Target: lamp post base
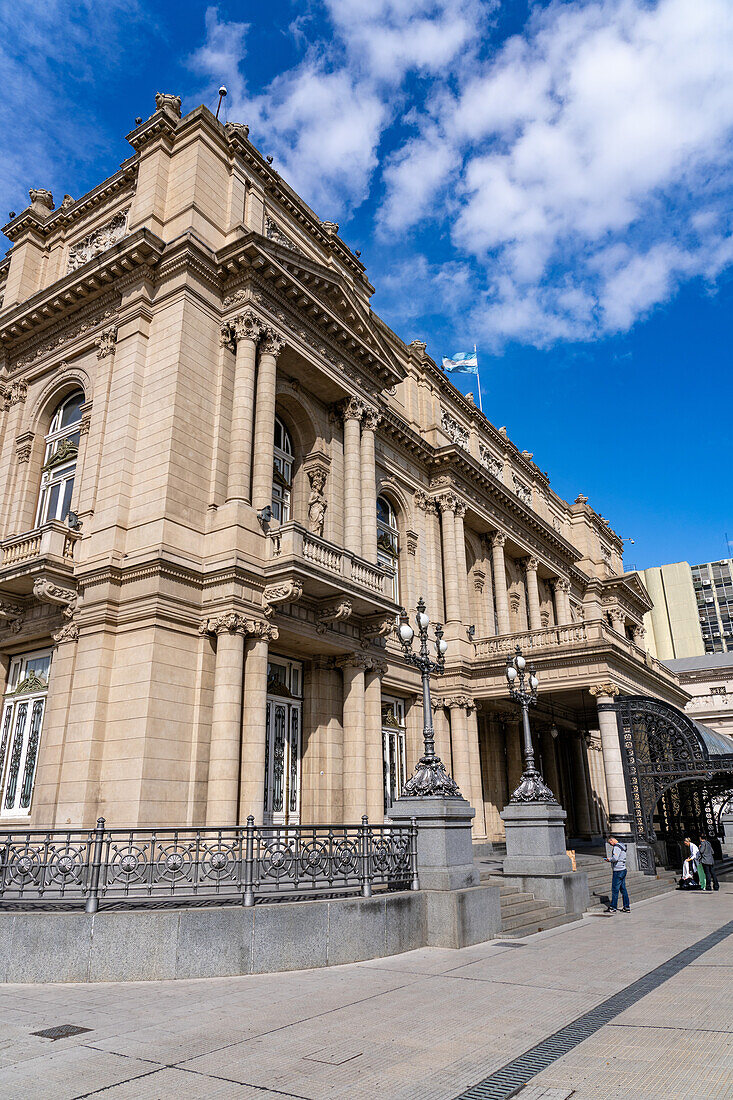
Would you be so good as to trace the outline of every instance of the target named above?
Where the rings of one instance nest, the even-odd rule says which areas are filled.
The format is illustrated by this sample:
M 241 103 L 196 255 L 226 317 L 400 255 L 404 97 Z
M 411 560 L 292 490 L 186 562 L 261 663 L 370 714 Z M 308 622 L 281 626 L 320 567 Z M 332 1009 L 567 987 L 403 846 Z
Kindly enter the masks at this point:
M 550 875 L 570 872 L 572 868 L 571 861 L 566 852 L 566 841 L 564 827 L 566 813 L 552 797 L 552 801 L 512 802 L 501 812 L 505 827 L 507 855 L 504 861 L 503 868 L 505 874 Z
M 519 785 L 511 796 L 510 803 L 538 803 L 558 805 L 557 800 L 537 769 L 531 768 L 524 771 Z
M 400 797 L 417 798 L 438 796 L 445 797 L 462 797 L 459 789 L 455 781 L 447 772 L 440 758 L 436 756 L 424 756 L 417 762 L 413 776 L 404 785 Z
M 387 811 L 390 822 L 406 823 L 415 817 L 418 827 L 417 851 L 420 888 L 428 890 L 458 890 L 479 884 L 479 875 L 474 865 L 471 824 L 476 811 L 460 795 L 452 797 L 432 796 L 421 798 L 400 796 Z

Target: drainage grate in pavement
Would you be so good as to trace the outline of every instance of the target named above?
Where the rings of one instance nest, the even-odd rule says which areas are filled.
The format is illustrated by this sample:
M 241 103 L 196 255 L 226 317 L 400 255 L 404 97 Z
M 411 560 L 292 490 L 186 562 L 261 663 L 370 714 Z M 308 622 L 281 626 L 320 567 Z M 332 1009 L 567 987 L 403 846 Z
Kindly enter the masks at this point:
M 682 951 L 527 1051 L 492 1075 L 460 1094 L 455 1100 L 509 1100 L 536 1075 L 584 1041 L 626 1009 L 640 1000 L 733 933 L 733 920 Z
M 508 941 L 494 941 L 493 945 L 498 946 L 514 948 L 521 948 L 527 945 L 523 943 L 519 943 Z
M 92 1029 L 71 1024 L 64 1024 L 31 1033 L 33 1035 L 50 1039 L 55 1040 L 80 1034 L 91 1031 Z

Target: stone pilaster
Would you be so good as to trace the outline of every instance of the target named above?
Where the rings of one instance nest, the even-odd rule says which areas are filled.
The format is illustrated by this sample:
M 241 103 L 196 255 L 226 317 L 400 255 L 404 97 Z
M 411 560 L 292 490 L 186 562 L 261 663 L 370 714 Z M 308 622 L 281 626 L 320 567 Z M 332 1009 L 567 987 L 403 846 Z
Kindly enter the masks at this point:
M 365 745 L 366 767 L 366 810 L 370 823 L 381 823 L 384 818 L 384 776 L 381 707 L 381 680 L 387 669 L 386 662 L 371 659 L 371 668 L 365 671 Z
M 446 620 L 447 624 L 459 624 L 461 620 L 461 600 L 458 573 L 459 561 L 456 534 L 456 518 L 455 509 L 458 502 L 452 493 L 445 493 L 435 501 L 440 509 L 443 558 L 443 575 L 444 579 Z M 465 551 L 463 555 L 465 573 Z
M 343 807 L 344 822 L 350 824 L 358 823 L 366 810 L 366 755 L 365 751 L 366 729 L 365 704 L 365 672 L 370 663 L 368 658 L 354 654 L 338 661 L 343 675 Z

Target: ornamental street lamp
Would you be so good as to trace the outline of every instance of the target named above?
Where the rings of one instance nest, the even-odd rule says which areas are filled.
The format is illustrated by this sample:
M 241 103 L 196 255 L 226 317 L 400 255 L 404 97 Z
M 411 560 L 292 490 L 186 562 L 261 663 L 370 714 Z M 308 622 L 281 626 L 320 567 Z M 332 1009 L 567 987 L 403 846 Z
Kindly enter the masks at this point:
M 443 637 L 442 624 L 435 624 L 435 643 L 436 659 L 431 658 L 428 650 L 429 638 L 428 634 L 429 622 L 425 603 L 422 596 L 417 603 L 415 619 L 420 643 L 419 653 L 414 652 L 412 644 L 415 633 L 409 623 L 406 611 L 402 609 L 398 631 L 406 660 L 420 671 L 422 676 L 424 723 L 423 731 L 424 753 L 417 764 L 413 775 L 401 790 L 402 797 L 424 797 L 428 796 L 461 797 L 458 787 L 435 752 L 434 733 L 430 687 L 430 676 L 432 672 L 443 673 L 445 666 L 445 654 L 448 647 Z
M 529 716 L 529 707 L 535 705 L 537 701 L 538 678 L 533 665 L 526 669 L 526 661 L 517 645 L 515 655 L 508 661 L 506 672 L 510 697 L 521 706 L 522 713 L 524 770 L 519 785 L 512 795 L 509 802 L 547 802 L 556 803 L 556 799 L 551 790 L 545 783 L 535 763 Z

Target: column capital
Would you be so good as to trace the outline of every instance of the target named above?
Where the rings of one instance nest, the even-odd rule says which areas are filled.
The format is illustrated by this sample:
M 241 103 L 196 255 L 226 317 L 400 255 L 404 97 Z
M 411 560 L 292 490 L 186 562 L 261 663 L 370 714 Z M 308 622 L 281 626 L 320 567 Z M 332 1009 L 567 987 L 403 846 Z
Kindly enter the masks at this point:
M 537 558 L 533 556 L 529 556 L 521 559 L 521 564 L 526 572 L 534 572 L 536 573 L 539 567 L 539 562 Z
M 472 697 L 462 694 L 442 699 L 442 705 L 448 709 L 464 709 L 468 714 L 478 709 L 475 701 Z
M 370 666 L 368 670 L 366 670 L 379 677 L 380 682 L 388 670 L 388 664 L 385 660 L 381 660 L 373 657 L 370 660 Z
M 359 670 L 366 671 L 371 668 L 372 662 L 371 658 L 363 654 L 353 652 L 334 659 L 334 666 L 341 669 L 353 668 Z
M 336 407 L 337 414 L 344 420 L 355 419 L 360 421 L 364 415 L 365 409 L 365 405 L 363 401 L 360 397 L 354 396 L 339 403 Z
M 199 634 L 238 634 L 242 636 L 263 638 L 269 641 L 276 641 L 279 635 L 278 628 L 264 621 L 252 619 L 232 611 L 218 616 L 214 616 L 203 619 L 199 627 Z
M 221 325 L 222 344 L 234 347 L 241 340 L 246 339 L 257 342 L 265 331 L 265 326 L 261 317 L 252 310 L 246 310 Z
M 569 595 L 571 588 L 571 583 L 568 579 L 560 577 L 550 579 L 550 583 L 554 589 Z
M 604 696 L 613 697 L 620 694 L 620 688 L 612 681 L 605 681 L 589 687 L 589 692 L 593 697 Z
M 460 501 L 455 493 L 451 491 L 447 491 L 442 493 L 435 498 L 435 505 L 442 514 L 449 511 L 458 514 L 460 508 L 464 509 L 460 514 L 461 519 L 465 513 L 465 505 Z
M 273 329 L 267 328 L 261 340 L 260 347 L 261 354 L 266 355 L 270 355 L 276 358 L 279 356 L 286 342 L 284 337 Z
M 381 415 L 377 408 L 365 405 L 363 415 L 363 431 L 368 431 L 375 432 L 382 419 Z
M 506 536 L 502 532 L 496 531 L 490 535 L 492 549 L 503 549 L 506 542 Z

